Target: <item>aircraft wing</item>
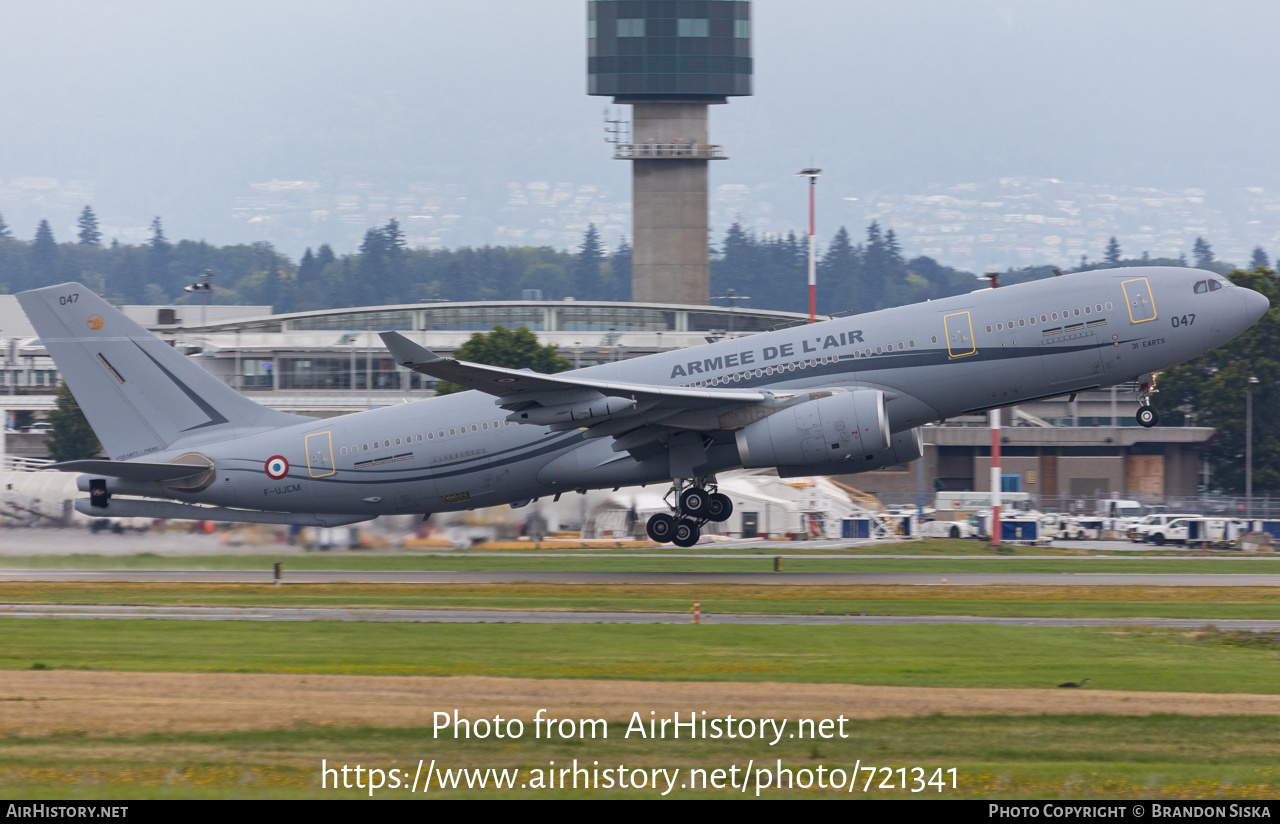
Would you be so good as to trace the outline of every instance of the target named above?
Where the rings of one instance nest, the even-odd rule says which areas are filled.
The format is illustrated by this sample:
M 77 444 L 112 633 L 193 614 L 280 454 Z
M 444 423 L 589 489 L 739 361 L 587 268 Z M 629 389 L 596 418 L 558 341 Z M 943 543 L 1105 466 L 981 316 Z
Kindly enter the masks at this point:
M 676 387 L 594 380 L 568 375 L 549 375 L 529 371 L 483 365 L 444 358 L 409 340 L 397 332 L 381 332 L 380 336 L 398 363 L 411 370 L 496 396 L 500 407 L 512 409 L 527 405 L 555 406 L 596 395 L 631 400 L 635 408 L 642 406 L 653 408 L 660 406 L 692 410 L 749 405 L 768 400 L 772 395 L 755 390 Z

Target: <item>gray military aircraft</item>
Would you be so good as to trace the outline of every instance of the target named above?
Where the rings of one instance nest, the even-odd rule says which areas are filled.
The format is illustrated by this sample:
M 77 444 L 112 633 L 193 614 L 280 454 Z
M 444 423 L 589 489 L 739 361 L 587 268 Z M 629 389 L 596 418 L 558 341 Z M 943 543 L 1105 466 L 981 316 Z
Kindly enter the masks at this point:
M 553 375 L 481 365 L 439 357 L 396 331 L 381 336 L 400 366 L 475 390 L 323 420 L 271 411 L 233 390 L 80 285 L 71 283 L 24 292 L 18 299 L 97 434 L 109 458 L 58 463 L 53 468 L 81 473 L 76 510 L 86 514 L 336 526 L 396 513 L 432 513 L 509 503 L 512 507 L 568 491 L 671 482 L 670 511 L 650 517 L 647 533 L 658 541 L 692 546 L 705 522 L 727 520 L 732 503 L 716 490 L 716 474 L 738 467 L 770 467 L 784 476 L 854 473 L 911 461 L 921 456 L 923 423 L 1134 380 L 1140 388 L 1139 424 L 1153 427 L 1158 418 L 1147 402 L 1153 372 L 1189 360 L 1230 341 L 1260 319 L 1270 306 L 1266 297 L 1204 270 L 1149 267 L 1085 272 L 843 318 Z

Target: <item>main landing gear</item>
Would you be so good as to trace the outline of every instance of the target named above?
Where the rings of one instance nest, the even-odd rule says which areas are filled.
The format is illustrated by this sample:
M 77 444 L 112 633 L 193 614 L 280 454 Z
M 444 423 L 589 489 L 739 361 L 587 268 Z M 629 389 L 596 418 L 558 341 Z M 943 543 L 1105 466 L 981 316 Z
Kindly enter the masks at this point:
M 677 479 L 665 499 L 675 514 L 660 513 L 651 516 L 646 525 L 647 535 L 654 541 L 660 543 L 672 543 L 681 547 L 691 547 L 699 541 L 701 527 L 708 522 L 722 522 L 728 520 L 733 511 L 732 501 L 727 496 L 714 490 L 714 482 L 700 479 L 690 482 Z M 672 505 L 673 496 L 676 503 Z

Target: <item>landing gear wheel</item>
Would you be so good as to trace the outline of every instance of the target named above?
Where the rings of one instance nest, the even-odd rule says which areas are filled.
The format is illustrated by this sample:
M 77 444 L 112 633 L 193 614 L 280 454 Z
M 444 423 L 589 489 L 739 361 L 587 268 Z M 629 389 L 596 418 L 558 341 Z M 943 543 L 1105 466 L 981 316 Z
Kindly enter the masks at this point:
M 731 499 L 726 495 L 719 493 L 714 493 L 709 496 L 709 500 L 706 515 L 707 520 L 713 522 L 723 522 L 728 520 L 731 516 L 733 512 L 733 505 Z
M 695 522 L 685 519 L 681 519 L 675 523 L 674 537 L 670 540 L 677 546 L 686 548 L 694 546 L 698 541 L 700 537 L 700 530 L 698 526 Z
M 1154 408 L 1148 405 L 1143 405 L 1138 410 L 1136 414 L 1137 421 L 1141 426 L 1149 428 L 1155 426 L 1159 420 L 1158 414 Z
M 676 531 L 676 521 L 670 514 L 660 513 L 650 517 L 646 524 L 646 531 L 650 539 L 658 543 L 666 543 L 671 542 Z
M 680 510 L 682 514 L 696 518 L 707 518 L 711 496 L 706 490 L 699 487 L 692 487 L 682 492 L 679 498 Z

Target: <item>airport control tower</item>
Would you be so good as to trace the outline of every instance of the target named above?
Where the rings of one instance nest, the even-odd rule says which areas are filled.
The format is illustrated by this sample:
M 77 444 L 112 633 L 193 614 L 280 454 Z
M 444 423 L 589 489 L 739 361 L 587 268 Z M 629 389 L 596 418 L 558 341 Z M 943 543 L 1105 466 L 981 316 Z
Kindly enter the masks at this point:
M 708 105 L 752 94 L 751 11 L 749 0 L 590 0 L 588 7 L 588 94 L 613 97 L 615 103 L 633 106 L 629 136 L 615 131 L 615 157 L 633 163 L 633 231 L 632 300 L 637 301 L 706 305 L 709 301 L 708 236 L 708 161 L 725 159 L 722 146 L 708 142 Z

